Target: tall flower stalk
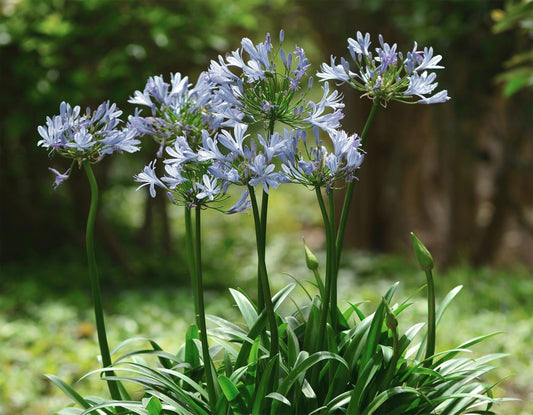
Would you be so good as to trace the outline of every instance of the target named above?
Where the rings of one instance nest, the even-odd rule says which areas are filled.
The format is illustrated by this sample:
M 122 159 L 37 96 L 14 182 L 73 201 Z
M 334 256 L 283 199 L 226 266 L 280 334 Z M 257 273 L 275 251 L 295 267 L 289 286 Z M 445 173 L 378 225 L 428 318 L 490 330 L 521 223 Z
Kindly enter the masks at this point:
M 368 33 L 363 36 L 361 32 L 357 32 L 356 39 L 348 38 L 348 48 L 352 63 L 341 57 L 340 64 L 336 64 L 336 58 L 332 56 L 330 65 L 323 63 L 317 77 L 324 81 L 334 81 L 338 84 L 346 83 L 373 101 L 372 106 L 361 135 L 359 144 L 363 149 L 379 106 L 386 106 L 389 101 L 414 104 L 414 103 L 431 104 L 445 102 L 450 98 L 445 90 L 432 94 L 438 85 L 435 73 L 430 71 L 444 68 L 439 65 L 442 56 L 433 54 L 433 48 L 425 48 L 419 51 L 416 41 L 412 50 L 404 54 L 397 51 L 397 45 L 385 43 L 381 34 L 379 38 L 379 46 L 372 51 L 370 49 L 371 41 Z M 339 222 L 337 227 L 333 224 L 334 202 L 330 202 L 329 217 L 323 214 L 325 227 L 330 226 L 330 232 L 335 234 L 334 241 L 335 249 L 327 248 L 326 291 L 332 296 L 326 300 L 331 304 L 331 322 L 333 327 L 337 327 L 337 278 L 340 265 L 345 230 L 356 180 L 355 172 L 348 182 Z M 325 330 L 325 313 L 323 312 L 322 322 Z M 317 198 L 322 195 L 317 191 Z M 328 282 L 332 286 L 328 289 Z M 335 257 L 330 259 L 330 254 Z M 328 279 L 327 273 L 331 274 Z
M 157 158 L 163 158 L 164 168 L 164 175 L 156 173 L 156 159 L 147 165 L 140 174 L 136 175 L 135 180 L 141 183 L 140 188 L 148 185 L 151 197 L 156 197 L 156 187 L 164 189 L 170 201 L 185 208 L 185 225 L 189 263 L 189 271 L 194 300 L 195 318 L 199 332 L 204 372 L 208 395 L 208 405 L 214 414 L 217 399 L 216 374 L 210 354 L 207 330 L 203 281 L 201 231 L 201 211 L 209 206 L 219 210 L 218 203 L 224 199 L 227 186 L 210 172 L 212 161 L 207 157 L 204 145 L 210 141 L 218 129 L 221 119 L 212 112 L 212 88 L 206 81 L 206 73 L 201 73 L 194 87 L 187 78 L 176 72 L 170 76 L 170 84 L 165 81 L 162 76 L 150 77 L 143 91 L 136 91 L 128 102 L 150 108 L 150 116 L 143 116 L 139 108 L 132 120 L 132 125 L 140 134 L 149 136 L 161 144 L 157 154 Z
M 213 414 L 217 397 L 215 388 L 214 371 L 212 360 L 210 356 L 207 332 L 205 309 L 203 281 L 201 246 L 201 206 L 199 205 L 194 208 L 194 223 L 191 217 L 192 208 L 185 206 L 185 223 L 189 260 L 189 265 L 195 303 L 195 309 L 196 323 L 199 329 L 205 375 L 210 407 Z
M 279 48 L 273 45 L 269 33 L 263 43 L 254 45 L 250 39 L 242 39 L 241 48 L 211 63 L 207 77 L 214 87 L 214 112 L 225 120 L 222 125 L 233 128 L 233 133 L 224 130 L 217 138 L 217 143 L 210 144 L 212 158 L 215 162 L 212 172 L 226 182 L 246 186 L 245 195 L 249 197 L 254 219 L 258 265 L 258 309 L 267 313 L 270 330 L 270 357 L 278 353 L 278 338 L 276 318 L 272 302 L 266 260 L 266 242 L 269 190 L 292 180 L 280 168 L 280 164 L 289 163 L 294 156 L 294 138 L 304 129 L 314 128 L 328 131 L 337 128 L 342 117 L 340 95 L 335 91 L 331 92 L 326 84 L 322 99 L 317 103 L 305 99 L 312 85 L 312 78 L 307 78 L 307 72 L 310 66 L 303 49 L 297 46 L 293 52 L 286 53 L 282 46 L 285 34 L 281 30 Z M 265 129 L 265 136 L 257 134 L 256 139 L 245 133 L 249 126 L 260 125 Z M 263 190 L 260 206 L 254 189 L 259 183 Z M 274 130 L 279 123 L 289 128 L 281 134 Z M 224 148 L 222 152 L 218 150 L 218 143 Z
M 139 150 L 137 136 L 135 132 L 128 128 L 119 129 L 121 111 L 117 109 L 115 104 L 104 102 L 93 112 L 88 108 L 85 114 L 81 114 L 79 106 L 74 107 L 63 101 L 60 106 L 60 114 L 46 119 L 46 125 L 37 127 L 41 138 L 37 145 L 46 148 L 51 156 L 58 154 L 72 160 L 71 167 L 63 174 L 54 169 L 49 169 L 56 174 L 54 186 L 57 187 L 69 177 L 74 165 L 83 166 L 90 184 L 91 200 L 86 229 L 86 247 L 98 340 L 103 368 L 109 368 L 112 363 L 106 333 L 100 286 L 94 246 L 94 226 L 98 204 L 98 186 L 91 165 L 99 161 L 106 155 L 125 152 L 131 153 Z M 120 400 L 121 396 L 117 381 L 107 380 L 108 388 L 113 399 Z M 113 371 L 107 371 L 106 374 L 113 376 Z
M 110 367 L 112 363 L 107 338 L 103 311 L 98 271 L 96 261 L 94 243 L 94 226 L 98 203 L 98 189 L 96 180 L 89 161 L 84 161 L 83 164 L 90 186 L 91 192 L 91 203 L 87 221 L 86 232 L 86 249 L 89 268 L 94 310 L 97 332 L 98 341 L 100 349 L 102 362 L 103 367 Z M 117 382 L 108 380 L 107 384 L 112 398 L 120 401 L 121 397 Z M 114 376 L 113 371 L 105 372 L 110 376 Z

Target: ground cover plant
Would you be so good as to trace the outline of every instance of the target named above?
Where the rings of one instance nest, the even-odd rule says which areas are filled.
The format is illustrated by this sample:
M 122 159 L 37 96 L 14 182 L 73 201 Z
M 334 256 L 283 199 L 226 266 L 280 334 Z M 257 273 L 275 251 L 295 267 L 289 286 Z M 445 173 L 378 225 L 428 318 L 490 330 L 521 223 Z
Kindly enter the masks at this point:
M 61 414 L 97 413 L 258 414 L 292 413 L 297 414 L 429 414 L 493 413 L 493 405 L 505 399 L 492 397 L 496 383 L 483 381 L 502 354 L 491 354 L 473 359 L 463 356 L 472 345 L 491 339 L 495 332 L 467 340 L 446 351 L 436 351 L 436 329 L 446 309 L 461 288 L 453 288 L 437 307 L 433 275 L 433 259 L 420 240 L 412 233 L 414 253 L 426 279 L 427 320 L 400 332 L 399 321 L 412 300 L 395 301 L 397 282 L 387 289 L 373 312 L 365 313 L 357 302 L 342 310 L 338 304 L 339 273 L 345 228 L 358 171 L 364 160 L 364 149 L 376 112 L 390 101 L 427 104 L 445 103 L 449 98 L 446 90 L 437 92 L 436 72 L 442 57 L 426 47 L 402 53 L 381 38 L 372 50 L 370 33 L 347 39 L 351 60 L 331 58 L 330 64 L 323 63 L 316 74 L 323 92 L 317 100 L 310 95 L 314 77 L 308 75 L 311 65 L 298 45 L 289 54 L 283 47 L 284 31 L 276 42 L 267 34 L 265 42 L 255 45 L 245 37 L 240 48 L 214 61 L 193 86 L 183 74 L 171 74 L 169 84 L 162 75 L 149 78 L 144 91 L 135 91 L 129 102 L 140 107 L 122 128 L 116 104 L 102 103 L 95 112 L 61 102 L 59 113 L 39 128 L 39 146 L 73 160 L 65 174 L 53 169 L 57 187 L 78 167 L 84 168 L 91 186 L 91 206 L 87 223 L 86 242 L 95 317 L 102 366 L 86 376 L 99 376 L 106 382 L 110 397 L 82 396 L 56 375 L 47 376 L 79 406 L 60 410 Z M 158 157 L 134 177 L 154 198 L 158 190 L 165 192 L 172 204 L 182 207 L 196 322 L 188 327 L 185 342 L 177 354 L 166 352 L 155 340 L 145 339 L 138 348 L 112 360 L 105 326 L 94 247 L 93 231 L 99 191 L 91 167 L 107 154 L 138 151 L 141 137 L 159 142 Z M 254 299 L 241 290 L 230 290 L 246 324 L 246 329 L 218 316 L 206 316 L 202 250 L 202 238 L 209 232 L 201 226 L 206 209 L 221 210 L 229 188 L 237 186 L 243 189 L 240 199 L 225 213 L 234 214 L 251 209 L 254 222 L 258 285 Z M 302 185 L 314 192 L 326 237 L 326 251 L 323 272 L 315 255 L 305 246 L 306 264 L 314 279 L 310 290 L 301 284 L 309 299 L 287 312 L 280 312 L 298 284 L 290 284 L 273 294 L 266 255 L 270 192 L 287 185 Z M 328 82 L 347 83 L 373 102 L 360 136 L 340 129 L 343 108 L 342 95 Z M 347 188 L 340 218 L 335 218 L 336 193 Z M 115 348 L 116 352 L 138 340 L 126 340 Z M 157 163 L 163 158 L 164 172 Z

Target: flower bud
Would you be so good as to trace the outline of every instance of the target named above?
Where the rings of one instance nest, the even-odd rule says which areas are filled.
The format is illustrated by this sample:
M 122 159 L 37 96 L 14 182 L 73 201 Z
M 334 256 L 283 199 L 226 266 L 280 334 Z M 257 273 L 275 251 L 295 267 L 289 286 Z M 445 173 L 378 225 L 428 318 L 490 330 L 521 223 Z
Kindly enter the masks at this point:
M 396 316 L 390 307 L 386 299 L 383 296 L 382 300 L 386 308 L 386 324 L 389 329 L 395 331 L 398 326 L 398 321 Z
M 415 254 L 420 265 L 422 270 L 427 271 L 433 269 L 433 259 L 430 253 L 427 249 L 417 237 L 411 231 L 411 235 L 413 243 Z
M 309 269 L 313 271 L 317 270 L 319 265 L 319 263 L 316 257 L 309 248 L 305 242 L 305 240 L 303 240 L 306 259 L 306 264 Z

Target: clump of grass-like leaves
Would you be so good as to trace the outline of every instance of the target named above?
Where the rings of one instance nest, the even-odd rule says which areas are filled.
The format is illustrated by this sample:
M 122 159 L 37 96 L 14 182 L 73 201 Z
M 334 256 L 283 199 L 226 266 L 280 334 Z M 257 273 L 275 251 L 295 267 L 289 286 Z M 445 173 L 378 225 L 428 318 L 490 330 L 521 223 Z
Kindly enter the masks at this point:
M 401 331 L 399 322 L 403 311 L 409 307 L 410 299 L 397 303 L 392 303 L 399 284 L 395 283 L 386 292 L 372 314 L 366 315 L 357 304 L 352 304 L 339 315 L 341 329 L 336 333 L 329 324 L 324 336 L 327 347 L 315 351 L 322 305 L 320 295 L 310 296 L 306 305 L 295 307 L 293 312 L 283 316 L 278 313 L 280 305 L 287 301 L 297 284 L 290 284 L 273 297 L 279 340 L 279 352 L 272 358 L 269 354 L 271 337 L 266 328 L 268 324 L 265 312 L 258 312 L 257 306 L 242 291 L 230 290 L 245 323 L 245 328 L 216 316 L 208 317 L 214 327 L 210 331 L 212 342 L 210 354 L 216 368 L 217 401 L 215 406 L 216 414 L 361 414 L 493 414 L 492 406 L 503 399 L 493 397 L 491 392 L 496 385 L 483 383 L 483 376 L 493 369 L 491 362 L 502 357 L 502 354 L 492 354 L 474 359 L 468 356 L 471 347 L 491 337 L 495 333 L 467 340 L 453 349 L 435 352 L 434 324 L 438 325 L 450 304 L 462 287 L 458 286 L 448 293 L 426 322 L 419 322 Z M 83 409 L 66 408 L 60 414 L 116 413 L 120 409 L 137 414 L 210 414 L 204 367 L 198 329 L 193 325 L 188 330 L 185 342 L 176 354 L 164 352 L 154 341 L 148 341 L 149 347 L 125 354 L 116 360 L 111 368 L 98 370 L 92 373 L 114 372 L 114 376 L 105 376 L 106 380 L 136 385 L 140 388 L 141 398 L 118 401 L 82 397 L 56 377 L 49 377 Z M 415 250 L 420 261 L 418 249 L 424 246 L 415 239 Z M 435 303 L 429 290 L 428 305 Z M 114 352 L 132 342 L 123 342 Z

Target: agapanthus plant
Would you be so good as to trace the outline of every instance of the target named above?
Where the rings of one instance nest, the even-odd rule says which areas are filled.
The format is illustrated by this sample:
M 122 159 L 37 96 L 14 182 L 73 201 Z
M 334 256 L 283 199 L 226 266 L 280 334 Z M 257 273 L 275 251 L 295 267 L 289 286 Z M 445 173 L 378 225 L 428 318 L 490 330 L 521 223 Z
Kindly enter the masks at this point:
M 171 84 L 166 83 L 162 76 L 149 77 L 143 93 L 137 90 L 128 102 L 151 108 L 151 116 L 143 117 L 138 108 L 130 124 L 141 134 L 149 136 L 160 143 L 158 158 L 163 158 L 164 174 L 156 172 L 156 160 L 145 166 L 142 172 L 135 176 L 135 180 L 141 184 L 138 189 L 148 185 L 152 197 L 156 196 L 156 187 L 163 188 L 172 204 L 185 206 L 185 224 L 188 250 L 189 266 L 195 303 L 196 323 L 198 327 L 202 351 L 202 358 L 210 405 L 216 401 L 217 391 L 208 344 L 204 302 L 201 248 L 201 210 L 207 207 L 219 208 L 219 202 L 225 198 L 227 183 L 211 173 L 212 160 L 200 157 L 203 144 L 218 132 L 222 118 L 213 112 L 213 86 L 206 81 L 206 73 L 201 73 L 195 86 L 189 84 L 188 77 L 184 77 L 179 73 L 171 74 Z
M 489 336 L 472 340 L 451 351 L 435 353 L 436 326 L 457 288 L 436 308 L 431 255 L 413 235 L 415 253 L 427 277 L 428 308 L 427 333 L 418 346 L 409 347 L 424 324 L 415 325 L 400 336 L 398 316 L 409 304 L 391 304 L 397 283 L 387 291 L 375 312 L 366 317 L 356 304 L 341 313 L 337 306 L 337 281 L 344 231 L 356 176 L 364 158 L 364 145 L 378 107 L 392 100 L 409 103 L 434 103 L 447 101 L 447 91 L 431 95 L 436 88 L 434 69 L 439 69 L 440 56 L 434 56 L 431 48 L 418 51 L 416 46 L 404 56 L 380 39 L 380 47 L 370 52 L 370 36 L 357 33 L 357 39 L 347 41 L 356 69 L 353 73 L 347 61 L 322 65 L 321 79 L 346 82 L 374 101 L 361 135 L 347 133 L 340 128 L 343 105 L 341 95 L 324 82 L 322 98 L 315 102 L 307 98 L 313 80 L 307 76 L 310 65 L 301 47 L 288 54 L 281 48 L 284 35 L 280 33 L 280 47 L 274 49 L 270 36 L 256 46 L 245 37 L 240 48 L 212 63 L 193 88 L 179 73 L 171 75 L 170 85 L 160 76 L 149 79 L 143 92 L 136 91 L 130 102 L 150 108 L 151 115 L 144 117 L 139 110 L 130 118 L 128 134 L 121 136 L 106 131 L 116 128 L 114 107 L 105 107 L 92 123 L 107 132 L 93 144 L 84 125 L 67 128 L 80 113 L 62 104 L 61 117 L 48 120 L 49 130 L 39 129 L 43 139 L 39 144 L 77 160 L 90 171 L 89 163 L 108 153 L 106 145 L 126 151 L 128 142 L 134 146 L 136 135 L 149 135 L 159 142 L 164 173 L 157 173 L 155 159 L 134 178 L 155 197 L 157 188 L 164 190 L 172 203 L 185 206 L 185 227 L 197 322 L 187 332 L 185 344 L 176 355 L 163 352 L 156 342 L 150 341 L 151 350 L 139 350 L 119 358 L 113 366 L 94 371 L 117 383 L 111 391 L 113 401 L 84 399 L 56 377 L 49 377 L 85 409 L 71 413 L 112 412 L 116 408 L 138 413 L 223 414 L 304 413 L 393 414 L 416 413 L 490 413 L 492 387 L 479 383 L 476 378 L 491 369 L 485 363 L 500 356 L 491 356 L 475 361 L 454 358 L 460 350 Z M 202 278 L 201 211 L 209 206 L 219 209 L 230 185 L 244 186 L 244 193 L 229 213 L 241 211 L 251 206 L 255 224 L 258 265 L 258 299 L 256 305 L 243 293 L 232 289 L 232 294 L 249 330 L 213 316 L 212 321 L 219 327 L 211 331 L 216 346 L 210 348 L 208 343 Z M 323 282 L 316 257 L 306 247 L 306 263 L 315 276 L 319 293 L 310 303 L 284 318 L 277 311 L 295 285 L 287 286 L 272 298 L 266 265 L 266 229 L 269 191 L 291 181 L 315 190 L 326 233 L 326 268 Z M 139 403 L 131 400 L 117 389 L 123 379 L 142 386 L 145 394 Z M 344 188 L 348 184 L 340 219 L 336 221 L 335 192 Z M 161 366 L 154 369 L 141 360 L 142 356 L 155 356 Z M 255 193 L 259 184 L 263 192 L 260 205 Z M 56 172 L 59 183 L 69 174 Z M 214 364 L 214 354 L 224 358 Z M 68 131 L 63 139 L 56 131 Z M 486 402 L 486 409 L 475 409 Z
M 294 52 L 288 53 L 281 47 L 284 39 L 284 32 L 280 31 L 279 46 L 275 48 L 268 33 L 265 42 L 256 45 L 248 38 L 242 39 L 240 48 L 223 57 L 219 56 L 218 61 L 212 61 L 206 77 L 214 88 L 213 111 L 224 119 L 223 125 L 234 130 L 223 131 L 217 136 L 204 141 L 205 150 L 202 156 L 213 161 L 210 171 L 216 176 L 229 183 L 245 185 L 246 189 L 237 205 L 238 209 L 244 207 L 248 195 L 253 212 L 256 235 L 258 263 L 258 308 L 266 310 L 273 339 L 270 344 L 270 353 L 273 357 L 278 351 L 275 313 L 273 308 L 265 259 L 267 218 L 269 189 L 290 181 L 280 167 L 280 155 L 285 151 L 286 143 L 283 136 L 276 132 L 277 123 L 293 129 L 319 128 L 325 131 L 332 131 L 340 126 L 344 104 L 338 91 L 330 92 L 327 83 L 323 88 L 324 94 L 318 103 L 306 99 L 312 85 L 312 78 L 307 75 L 310 64 L 303 49 L 296 46 Z M 250 126 L 261 126 L 265 132 L 254 136 L 246 134 Z M 255 187 L 260 184 L 263 190 L 260 205 L 255 194 Z
M 72 160 L 71 167 L 63 174 L 54 169 L 49 169 L 56 174 L 55 185 L 56 187 L 70 176 L 74 163 L 84 167 L 90 184 L 91 192 L 91 201 L 86 230 L 86 245 L 98 338 L 103 366 L 108 368 L 111 364 L 111 360 L 107 338 L 101 299 L 100 287 L 94 247 L 94 224 L 98 202 L 98 186 L 91 165 L 99 161 L 106 155 L 125 152 L 132 153 L 138 151 L 140 142 L 135 131 L 128 128 L 119 128 L 121 122 L 120 117 L 122 113 L 115 105 L 108 101 L 103 103 L 93 113 L 88 107 L 85 113 L 81 114 L 79 105 L 74 107 L 63 101 L 60 106 L 60 114 L 46 119 L 46 126 L 39 126 L 38 131 L 42 138 L 36 145 L 49 149 L 50 155 L 57 154 Z M 117 383 L 109 381 L 108 386 L 113 399 L 120 399 L 121 395 Z
M 446 90 L 434 93 L 438 85 L 436 81 L 436 73 L 431 71 L 444 68 L 439 65 L 442 57 L 434 54 L 432 46 L 419 51 L 416 41 L 412 50 L 404 53 L 397 51 L 397 44 L 390 45 L 384 42 L 383 37 L 379 34 L 379 46 L 371 50 L 370 34 L 357 32 L 356 39 L 348 38 L 348 48 L 351 58 L 351 63 L 341 56 L 340 64 L 336 63 L 336 57 L 332 56 L 330 60 L 330 65 L 323 63 L 317 77 L 324 81 L 334 81 L 338 84 L 346 83 L 372 100 L 373 104 L 361 135 L 361 146 L 364 146 L 370 128 L 379 106 L 386 106 L 389 101 L 394 101 L 411 104 L 415 103 L 432 104 L 445 102 L 450 99 Z M 352 198 L 356 176 L 348 185 L 340 218 L 337 225 L 331 225 L 335 246 L 331 253 L 336 257 L 335 264 L 331 265 L 332 280 L 336 280 L 341 257 L 345 229 Z M 332 304 L 336 303 L 335 293 L 332 293 Z M 333 290 L 336 290 L 336 283 L 332 282 Z M 329 210 L 333 212 L 334 206 Z

